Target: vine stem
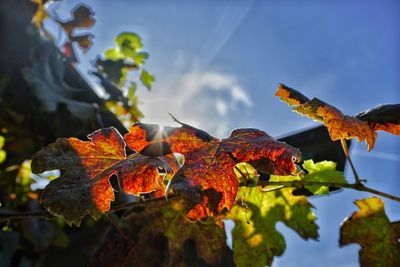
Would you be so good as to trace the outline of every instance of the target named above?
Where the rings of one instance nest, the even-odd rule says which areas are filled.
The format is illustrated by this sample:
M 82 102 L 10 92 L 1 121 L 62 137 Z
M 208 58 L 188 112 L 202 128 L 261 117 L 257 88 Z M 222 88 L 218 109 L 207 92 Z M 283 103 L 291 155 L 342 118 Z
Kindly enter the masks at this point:
M 365 186 L 361 183 L 355 183 L 351 184 L 343 183 L 308 181 L 297 180 L 291 181 L 270 181 L 260 180 L 257 185 L 246 185 L 249 186 L 276 186 L 279 188 L 274 188 L 271 190 L 266 190 L 266 192 L 273 191 L 281 189 L 285 187 L 292 187 L 296 188 L 313 185 L 326 186 L 332 187 L 353 189 L 354 190 L 372 193 L 392 200 L 400 202 L 400 197 L 399 197 L 370 188 Z M 9 220 L 29 218 L 35 217 L 48 218 L 54 217 L 46 211 L 30 212 L 17 212 L 1 211 L 0 209 L 0 221 Z M 151 200 L 133 202 L 125 203 L 118 205 L 112 207 L 107 213 L 113 213 L 119 211 L 137 207 L 142 207 L 151 202 L 166 201 L 165 198 L 156 198 Z M 169 200 L 181 197 L 183 196 L 178 194 L 179 195 L 173 195 L 169 197 Z
M 44 210 L 31 212 L 32 211 L 24 212 L 14 212 L 0 209 L 0 221 L 20 219 L 33 218 L 51 218 L 55 216 Z M 166 201 L 165 198 L 154 198 L 144 201 L 140 200 L 140 201 L 124 203 L 111 207 L 109 211 L 105 213 L 108 214 L 115 212 L 137 207 L 144 207 L 147 203 L 151 202 Z M 183 196 L 178 194 L 174 195 L 168 197 L 168 200 L 175 199 Z
M 365 186 L 361 183 L 357 183 L 357 182 L 352 184 L 342 183 L 327 182 L 307 181 L 296 180 L 292 181 L 259 181 L 258 185 L 263 186 L 275 186 L 298 187 L 302 187 L 312 185 L 316 185 L 333 187 L 342 188 L 347 188 L 359 191 L 367 192 L 375 194 L 392 200 L 400 202 L 400 197 L 399 197 L 383 192 Z

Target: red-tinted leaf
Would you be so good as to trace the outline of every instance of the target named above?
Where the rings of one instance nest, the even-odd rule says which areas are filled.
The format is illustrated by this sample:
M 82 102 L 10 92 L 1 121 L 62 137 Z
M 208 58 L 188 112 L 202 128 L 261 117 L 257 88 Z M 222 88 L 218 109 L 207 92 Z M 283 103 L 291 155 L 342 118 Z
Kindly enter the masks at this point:
M 70 20 L 66 21 L 57 21 L 69 36 L 71 36 L 75 28 L 89 28 L 93 26 L 95 22 L 95 20 L 93 17 L 94 13 L 92 9 L 84 4 L 80 4 L 73 9 L 72 13 L 72 17 Z
M 162 168 L 168 173 L 172 173 L 179 168 L 173 155 L 168 155 L 158 158 L 153 158 L 137 154 L 127 157 L 125 153 L 125 142 L 115 128 L 106 128 L 97 131 L 88 136 L 91 141 L 82 141 L 75 138 L 61 138 L 40 151 L 34 157 L 32 163 L 32 172 L 39 173 L 48 170 L 61 169 L 61 177 L 52 181 L 44 190 L 41 201 L 46 209 L 53 214 L 63 216 L 67 222 L 79 225 L 81 219 L 87 214 L 97 219 L 110 208 L 110 201 L 114 200 L 114 194 L 108 179 L 113 175 L 117 175 L 122 188 L 125 192 L 135 195 L 152 192 L 163 187 L 163 177 L 159 175 L 158 168 Z
M 235 165 L 240 162 L 248 162 L 265 174 L 292 174 L 296 172 L 295 161 L 300 160 L 300 151 L 284 143 L 275 140 L 263 131 L 256 129 L 235 129 L 228 138 L 220 140 L 201 130 L 185 124 L 178 128 L 169 127 L 163 132 L 159 132 L 158 126 L 138 123 L 131 127 L 130 131 L 125 137 L 128 146 L 133 149 L 145 155 L 161 155 L 165 153 L 176 152 L 185 155 L 185 164 L 176 174 L 172 180 L 170 188 L 175 191 L 183 191 L 189 210 L 188 217 L 192 219 L 201 220 L 207 217 L 221 214 L 225 209 L 229 210 L 234 204 L 239 182 L 234 172 Z

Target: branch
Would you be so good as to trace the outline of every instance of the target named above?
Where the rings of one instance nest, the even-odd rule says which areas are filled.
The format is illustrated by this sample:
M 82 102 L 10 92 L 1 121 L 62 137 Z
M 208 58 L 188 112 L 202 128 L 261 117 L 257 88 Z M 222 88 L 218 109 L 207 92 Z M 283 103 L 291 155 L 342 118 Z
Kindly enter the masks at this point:
M 361 183 L 355 183 L 351 184 L 343 183 L 328 182 L 308 181 L 297 180 L 291 181 L 270 181 L 260 180 L 256 185 L 265 186 L 277 186 L 277 188 L 269 189 L 265 191 L 268 192 L 278 190 L 287 187 L 292 187 L 296 188 L 312 185 L 326 186 L 330 187 L 345 188 L 353 189 L 354 190 L 372 193 L 392 200 L 400 202 L 400 197 L 395 196 L 390 194 L 379 191 L 365 186 Z M 26 212 L 19 212 L 1 211 L 0 209 L 0 221 L 20 219 L 29 218 L 50 218 L 55 216 L 46 211 Z M 155 198 L 149 200 L 125 203 L 113 206 L 106 214 L 108 214 L 137 207 L 141 207 L 145 206 L 148 202 L 164 202 L 166 198 Z M 168 200 L 177 198 L 182 197 L 182 195 L 179 194 L 175 195 L 169 196 Z M 247 187 L 256 186 L 255 184 L 248 184 Z
M 368 192 L 387 198 L 393 200 L 400 202 L 400 197 L 399 197 L 386 193 L 367 187 L 362 184 L 357 182 L 352 184 L 342 183 L 329 182 L 305 181 L 298 180 L 290 181 L 266 181 L 260 180 L 262 181 L 259 181 L 258 185 L 265 186 L 275 186 L 298 187 L 302 187 L 310 185 L 316 185 L 332 187 L 343 188 L 347 188 L 359 191 Z
M 20 212 L 13 212 L 5 210 L 0 210 L 0 221 L 18 219 L 32 218 L 36 217 L 41 218 L 52 217 L 54 216 L 45 211 L 40 211 Z
M 6 210 L 1 210 L 0 208 L 0 221 L 31 218 L 51 218 L 55 216 L 51 214 L 44 210 L 40 211 L 18 212 L 14 212 Z M 124 203 L 111 207 L 109 211 L 105 213 L 108 214 L 123 210 L 126 210 L 132 208 L 145 206 L 147 203 L 152 202 L 165 201 L 165 198 L 155 198 L 147 200 L 144 201 L 140 200 L 135 202 L 130 202 Z M 177 198 L 182 196 L 177 194 L 178 195 L 173 195 L 168 198 L 169 200 Z

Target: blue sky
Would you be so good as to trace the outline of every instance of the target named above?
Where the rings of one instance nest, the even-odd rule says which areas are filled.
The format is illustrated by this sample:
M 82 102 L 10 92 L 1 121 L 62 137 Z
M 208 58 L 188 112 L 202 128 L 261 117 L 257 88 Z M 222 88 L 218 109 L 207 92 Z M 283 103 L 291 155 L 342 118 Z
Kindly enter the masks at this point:
M 400 103 L 400 1 L 300 1 L 245 1 L 84 1 L 95 10 L 97 23 L 89 31 L 95 35 L 94 45 L 86 55 L 80 55 L 81 63 L 79 67 L 84 74 L 90 67 L 89 61 L 106 49 L 113 46 L 113 38 L 122 31 L 133 31 L 142 36 L 145 48 L 151 54 L 147 67 L 157 78 L 152 92 L 139 91 L 146 122 L 174 125 L 166 113 L 171 112 L 180 120 L 201 128 L 222 138 L 236 127 L 256 127 L 266 131 L 273 136 L 279 136 L 317 124 L 290 111 L 289 107 L 273 95 L 279 82 L 300 90 L 308 97 L 317 97 L 338 107 L 346 114 L 354 114 L 379 104 Z M 339 224 L 357 208 L 351 201 L 370 195 L 351 191 L 343 191 L 330 197 L 313 198 L 321 234 L 319 242 L 304 242 L 291 230 L 279 223 L 278 228 L 285 236 L 287 247 L 284 256 L 275 260 L 273 266 L 318 266 L 323 262 L 325 266 L 357 266 L 358 246 L 354 245 L 341 249 L 337 247 Z M 400 170 L 400 138 L 379 131 L 375 149 L 367 154 L 365 143 L 354 145 L 351 153 L 361 176 L 369 181 L 367 185 L 400 196 L 400 184 L 398 174 Z M 69 0 L 54 4 L 51 10 L 63 18 L 68 18 L 70 9 L 81 1 Z M 400 220 L 400 204 L 385 199 L 387 210 L 392 220 Z M 348 180 L 353 180 L 351 173 L 347 171 Z

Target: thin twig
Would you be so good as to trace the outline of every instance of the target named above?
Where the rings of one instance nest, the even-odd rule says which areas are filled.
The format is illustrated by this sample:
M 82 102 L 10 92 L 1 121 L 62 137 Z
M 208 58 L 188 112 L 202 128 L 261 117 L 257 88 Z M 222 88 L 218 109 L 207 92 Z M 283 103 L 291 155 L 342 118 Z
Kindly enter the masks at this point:
M 348 148 L 345 139 L 340 139 L 342 147 L 343 150 L 345 155 L 349 162 L 353 173 L 356 181 L 356 184 L 361 184 L 361 179 L 360 179 L 353 163 L 348 152 Z
M 45 211 L 37 211 L 31 212 L 33 211 L 25 212 L 10 212 L 6 211 L 6 212 L 0 210 L 0 221 L 10 220 L 17 219 L 22 219 L 36 217 L 40 217 L 44 218 L 48 217 L 49 218 L 54 216 Z

